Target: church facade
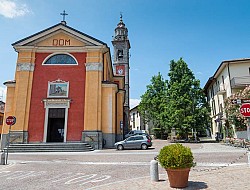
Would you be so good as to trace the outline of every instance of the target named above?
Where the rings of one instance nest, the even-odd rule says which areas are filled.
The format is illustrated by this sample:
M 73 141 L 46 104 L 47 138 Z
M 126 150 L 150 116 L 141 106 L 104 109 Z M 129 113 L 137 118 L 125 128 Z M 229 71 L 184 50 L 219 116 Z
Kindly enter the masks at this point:
M 37 143 L 60 142 L 68 143 L 73 142 L 86 142 L 92 145 L 96 149 L 100 149 L 104 147 L 112 147 L 115 142 L 123 138 L 124 112 L 126 91 L 125 84 L 125 77 L 122 73 L 114 74 L 110 50 L 106 43 L 96 39 L 73 28 L 68 26 L 64 20 L 62 22 L 12 44 L 18 54 L 16 66 L 15 79 L 4 83 L 7 87 L 7 91 L 5 117 L 12 115 L 16 117 L 16 124 L 11 126 L 10 137 L 10 143 Z M 5 123 L 2 130 L 1 146 L 2 148 L 6 146 L 9 131 L 9 127 Z

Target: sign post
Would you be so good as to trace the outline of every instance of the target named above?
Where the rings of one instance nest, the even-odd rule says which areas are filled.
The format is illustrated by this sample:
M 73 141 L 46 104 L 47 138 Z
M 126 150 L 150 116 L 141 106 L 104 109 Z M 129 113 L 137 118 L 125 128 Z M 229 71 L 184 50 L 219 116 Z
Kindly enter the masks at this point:
M 9 131 L 7 141 L 7 145 L 6 160 L 6 164 L 5 162 L 6 166 L 8 162 L 8 151 L 10 144 L 10 136 L 11 126 L 15 124 L 16 122 L 16 117 L 12 116 L 8 116 L 6 119 L 6 124 L 9 125 Z
M 250 139 L 250 105 L 249 103 L 245 103 L 243 104 L 242 104 L 240 108 L 240 112 L 243 116 L 247 118 L 247 137 L 249 141 Z

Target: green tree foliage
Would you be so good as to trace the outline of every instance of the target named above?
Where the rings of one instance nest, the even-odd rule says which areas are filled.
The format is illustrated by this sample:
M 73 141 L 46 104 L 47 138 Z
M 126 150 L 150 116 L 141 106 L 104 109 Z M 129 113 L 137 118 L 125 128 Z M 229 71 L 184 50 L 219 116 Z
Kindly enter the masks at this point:
M 209 114 L 208 105 L 206 101 L 205 96 L 200 86 L 199 80 L 196 80 L 192 72 L 184 61 L 181 59 L 176 62 L 172 60 L 170 64 L 169 80 L 165 81 L 159 72 L 157 76 L 153 76 L 151 80 L 151 84 L 147 86 L 147 90 L 141 97 L 141 101 L 139 105 L 139 112 L 146 122 L 151 121 L 153 122 L 154 127 L 158 129 L 161 133 L 161 134 L 170 132 L 172 128 L 176 128 L 180 135 L 185 134 L 191 131 L 192 128 L 198 131 L 203 131 L 209 122 Z
M 176 128 L 180 134 L 187 135 L 193 128 L 197 131 L 203 132 L 208 123 L 209 119 L 209 111 L 204 92 L 200 87 L 200 81 L 195 78 L 193 72 L 189 69 L 187 64 L 181 59 L 176 62 L 173 59 L 170 64 L 169 79 L 167 82 L 168 110 L 168 114 L 170 126 Z
M 163 79 L 162 75 L 159 72 L 158 75 L 152 77 L 150 85 L 147 85 L 147 90 L 141 97 L 141 101 L 138 107 L 139 111 L 141 115 L 145 120 L 147 122 L 152 121 L 155 128 L 159 130 L 161 134 L 163 134 L 165 130 L 164 124 L 166 121 L 167 116 L 166 111 L 166 107 L 167 103 L 166 98 L 166 83 Z

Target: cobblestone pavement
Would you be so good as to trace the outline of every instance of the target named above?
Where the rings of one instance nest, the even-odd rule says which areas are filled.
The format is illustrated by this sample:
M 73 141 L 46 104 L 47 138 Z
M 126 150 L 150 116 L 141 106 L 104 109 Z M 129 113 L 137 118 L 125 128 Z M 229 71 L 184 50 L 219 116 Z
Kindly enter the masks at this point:
M 154 147 L 147 150 L 131 150 L 117 151 L 114 149 L 98 150 L 93 152 L 77 153 L 18 153 L 9 155 L 9 165 L 0 165 L 0 190 L 10 189 L 21 190 L 42 190 L 40 189 L 63 190 L 81 189 L 88 190 L 94 189 L 103 190 L 121 190 L 125 189 L 134 190 L 144 189 L 146 190 L 171 189 L 167 178 L 166 171 L 159 165 L 160 180 L 156 182 L 151 181 L 149 172 L 150 162 L 163 146 L 170 143 L 163 140 L 154 140 Z M 250 179 L 250 168 L 248 164 L 247 153 L 246 149 L 233 147 L 217 143 L 185 143 L 185 146 L 189 146 L 192 150 L 197 166 L 190 170 L 189 185 L 186 189 L 204 189 L 219 190 L 224 189 L 241 190 L 250 189 L 248 179 Z
M 250 189 L 250 184 L 248 180 L 250 177 L 250 166 L 247 158 L 248 154 L 246 149 L 229 146 L 222 144 L 216 143 L 206 143 L 202 144 L 185 144 L 186 146 L 190 146 L 194 155 L 200 155 L 197 156 L 199 161 L 205 160 L 208 162 L 198 162 L 196 167 L 191 169 L 189 177 L 188 187 L 183 189 L 192 190 L 206 189 L 213 190 L 222 190 L 226 189 L 231 190 L 246 190 Z M 106 184 L 102 186 L 92 188 L 90 189 L 95 189 L 100 188 L 104 190 L 128 190 L 132 189 L 157 190 L 161 190 L 165 189 L 170 190 L 177 188 L 171 188 L 168 179 L 166 172 L 159 166 L 160 173 L 158 182 L 151 181 L 150 176 L 140 177 L 128 180 L 120 181 L 114 183 Z M 231 153 L 231 155 L 226 159 L 220 159 L 224 156 Z M 216 161 L 215 157 L 219 157 Z M 202 158 L 203 156 L 207 159 Z
M 183 189 L 192 190 L 206 189 L 213 190 L 226 190 L 224 189 L 233 190 L 246 190 L 250 189 L 250 185 L 248 179 L 250 179 L 250 167 L 245 164 L 240 166 L 232 166 L 221 169 L 220 170 L 204 172 L 199 172 L 191 171 L 190 173 L 188 187 Z M 139 178 L 123 181 L 117 182 L 110 184 L 106 184 L 97 188 L 93 188 L 91 189 L 113 190 L 130 190 L 134 189 L 155 190 L 163 190 L 165 189 L 170 190 L 176 188 L 171 188 L 168 180 L 166 174 L 160 174 L 160 181 L 156 182 L 152 182 L 148 176 L 146 177 Z

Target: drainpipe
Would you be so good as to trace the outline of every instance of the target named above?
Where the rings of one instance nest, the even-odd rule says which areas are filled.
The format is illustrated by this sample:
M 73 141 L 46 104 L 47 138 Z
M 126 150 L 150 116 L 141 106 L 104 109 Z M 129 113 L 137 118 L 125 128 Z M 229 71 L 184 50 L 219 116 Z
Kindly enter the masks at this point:
M 229 78 L 230 90 L 231 96 L 232 94 L 232 92 L 231 79 L 229 66 L 230 62 L 227 62 L 228 74 Z

